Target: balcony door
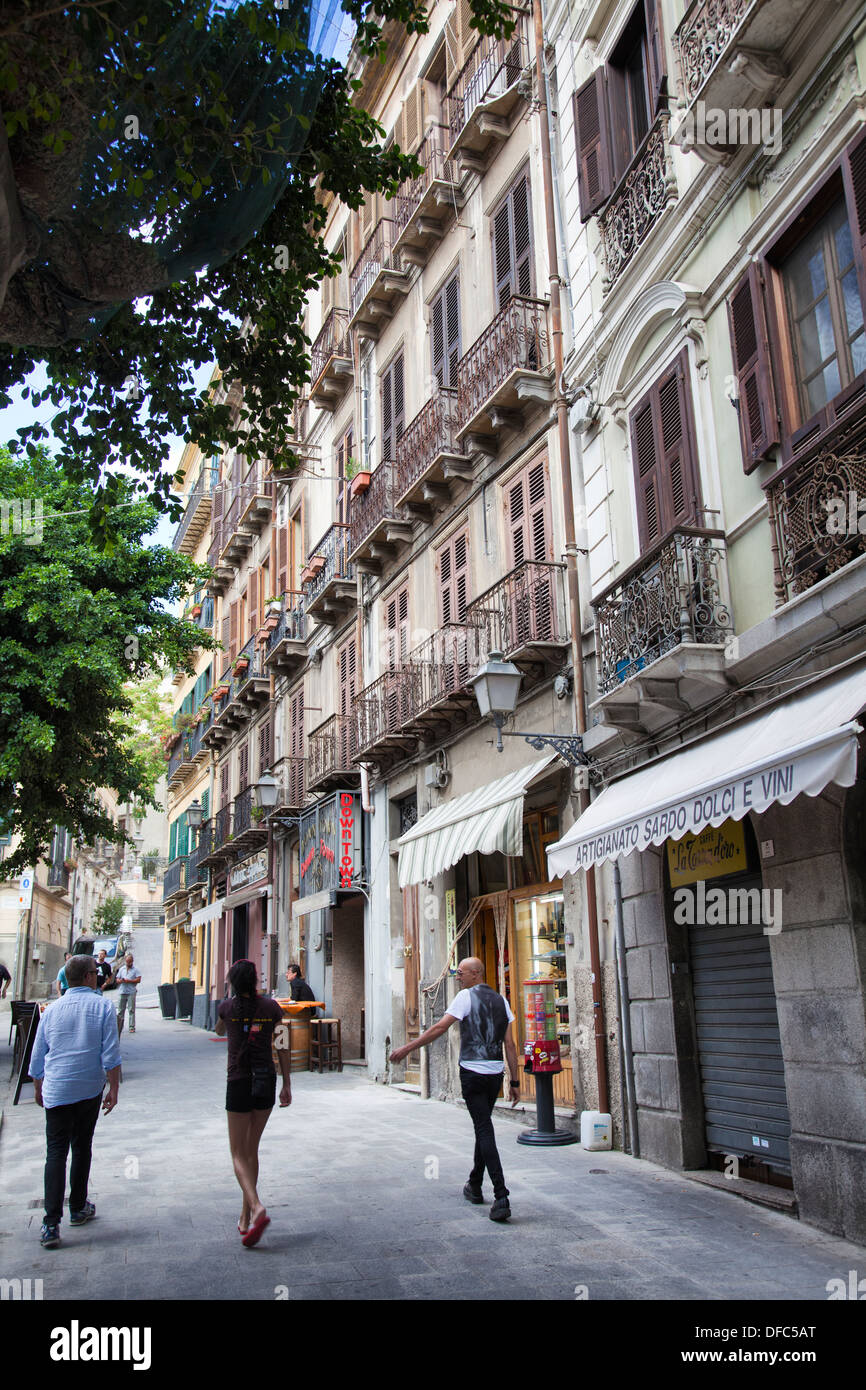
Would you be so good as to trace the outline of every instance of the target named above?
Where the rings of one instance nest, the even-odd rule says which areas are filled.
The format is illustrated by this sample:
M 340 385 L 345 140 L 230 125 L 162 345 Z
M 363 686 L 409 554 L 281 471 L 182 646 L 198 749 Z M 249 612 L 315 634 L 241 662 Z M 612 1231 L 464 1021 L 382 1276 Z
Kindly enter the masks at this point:
M 512 186 L 492 220 L 493 236 L 493 261 L 495 288 L 498 308 L 503 309 L 512 295 L 532 296 L 534 289 L 534 271 L 532 249 L 532 221 L 529 177 L 528 172 L 521 175 Z
M 337 653 L 338 675 L 338 712 L 337 749 L 340 769 L 347 769 L 351 767 L 351 761 L 357 742 L 353 733 L 353 720 L 357 681 L 357 654 L 354 636 L 342 646 Z
M 405 672 L 410 640 L 409 609 L 409 587 L 404 585 L 385 602 L 385 633 L 387 668 L 385 703 L 386 726 L 389 733 L 398 730 L 408 719 L 410 712 L 409 684 Z
M 639 402 L 629 416 L 636 494 L 638 529 L 641 552 L 645 552 L 678 526 L 699 524 L 703 519 L 698 474 L 691 397 L 688 384 L 688 356 L 685 348 Z
M 505 485 L 505 504 L 509 573 L 502 604 L 497 606 L 504 629 L 501 645 L 504 652 L 515 651 L 535 641 L 549 641 L 554 630 L 554 595 L 551 572 L 545 566 L 553 560 L 553 549 L 548 460 L 543 456 L 529 465 Z

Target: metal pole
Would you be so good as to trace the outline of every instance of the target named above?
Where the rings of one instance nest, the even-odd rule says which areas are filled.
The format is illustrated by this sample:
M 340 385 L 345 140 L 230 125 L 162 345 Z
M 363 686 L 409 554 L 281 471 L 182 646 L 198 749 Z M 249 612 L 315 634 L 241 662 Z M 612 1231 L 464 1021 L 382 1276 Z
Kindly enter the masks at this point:
M 630 1149 L 633 1156 L 638 1157 L 640 1152 L 634 1074 L 634 1060 L 630 1024 L 630 1004 L 627 979 L 621 880 L 619 861 L 613 860 L 613 875 L 615 902 L 616 943 L 621 1019 L 621 1033 L 630 1142 Z
M 543 54 L 544 46 L 542 0 L 533 0 L 533 9 L 543 180 L 548 250 L 551 326 L 555 379 L 555 406 L 557 418 L 565 541 L 566 567 L 571 633 L 571 649 L 574 678 L 577 733 L 581 735 L 586 732 L 586 712 L 581 633 L 581 614 L 567 403 L 561 387 L 564 363 L 558 251 L 557 245 L 547 93 Z M 598 1085 L 598 1109 L 605 1114 L 609 1108 L 609 1097 L 595 873 L 593 866 L 585 871 L 594 1023 L 595 1054 Z M 589 791 L 580 791 L 578 802 L 581 816 L 589 805 Z

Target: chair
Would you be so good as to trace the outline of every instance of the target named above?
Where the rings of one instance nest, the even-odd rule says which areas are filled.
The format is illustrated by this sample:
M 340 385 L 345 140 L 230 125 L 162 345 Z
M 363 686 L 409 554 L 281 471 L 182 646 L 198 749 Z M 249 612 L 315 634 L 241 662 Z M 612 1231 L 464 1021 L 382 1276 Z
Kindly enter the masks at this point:
M 332 1018 L 310 1019 L 310 1071 L 336 1070 L 342 1072 L 341 1020 Z

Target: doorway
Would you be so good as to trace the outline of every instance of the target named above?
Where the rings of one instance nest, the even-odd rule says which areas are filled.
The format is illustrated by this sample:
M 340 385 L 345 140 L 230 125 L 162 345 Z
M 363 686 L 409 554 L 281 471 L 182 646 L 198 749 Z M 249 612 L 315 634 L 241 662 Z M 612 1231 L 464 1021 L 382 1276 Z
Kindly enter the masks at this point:
M 232 964 L 237 961 L 248 958 L 249 941 L 248 916 L 248 904 L 243 904 L 233 910 L 232 937 Z

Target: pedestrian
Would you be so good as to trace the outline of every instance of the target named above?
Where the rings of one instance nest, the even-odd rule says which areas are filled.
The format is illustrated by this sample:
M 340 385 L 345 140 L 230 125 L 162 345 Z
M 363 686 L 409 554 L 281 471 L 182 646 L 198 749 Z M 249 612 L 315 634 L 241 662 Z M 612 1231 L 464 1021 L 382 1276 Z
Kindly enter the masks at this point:
M 125 1013 L 128 1007 L 129 1013 L 129 1034 L 135 1034 L 135 1006 L 137 985 L 141 982 L 141 977 L 134 968 L 134 958 L 132 952 L 126 952 L 123 964 L 115 971 L 115 978 L 118 984 L 117 1023 L 118 1036 L 122 1033 Z
M 56 978 L 56 985 L 58 997 L 62 997 L 66 994 L 68 987 L 66 971 L 66 965 L 72 957 L 72 952 L 64 952 L 64 964 L 60 969 Z
M 474 1126 L 476 1139 L 473 1168 L 463 1191 L 464 1197 L 473 1204 L 483 1204 L 482 1185 L 485 1167 L 493 1184 L 494 1199 L 489 1219 L 500 1222 L 509 1220 L 511 1210 L 491 1117 L 503 1078 L 503 1043 L 511 1077 L 512 1102 L 516 1100 L 519 1089 L 517 1053 L 510 1026 L 514 1016 L 506 1000 L 484 982 L 484 965 L 479 959 L 470 957 L 460 962 L 456 974 L 460 989 L 441 1020 L 412 1042 L 395 1050 L 390 1056 L 392 1064 L 401 1061 L 414 1049 L 427 1045 L 445 1033 L 452 1024 L 460 1022 L 460 1077 L 462 1094 Z
M 257 1192 L 260 1141 L 275 1101 L 276 1080 L 272 1044 L 275 1028 L 282 1023 L 282 1010 L 277 1002 L 258 994 L 256 967 L 252 961 L 242 960 L 234 963 L 228 974 L 234 997 L 220 1002 L 215 1032 L 228 1038 L 226 1106 L 230 1149 L 235 1173 L 243 1195 L 243 1205 L 238 1227 L 244 1246 L 251 1247 L 257 1243 L 270 1220 Z M 286 1046 L 276 1048 L 282 1076 L 280 1107 L 291 1105 L 290 1057 Z
M 11 975 L 4 962 L 0 961 L 0 1000 L 5 999 L 8 988 L 11 981 Z
M 286 973 L 286 978 L 289 984 L 292 1002 L 308 1001 L 315 1001 L 315 995 L 308 983 L 303 977 L 300 967 L 296 964 L 289 964 Z
M 107 953 L 105 948 L 101 948 L 98 954 L 96 963 L 99 974 L 99 982 L 98 987 L 101 991 L 104 987 L 107 981 L 111 979 L 112 973 L 112 969 L 107 959 Z
M 121 1058 L 113 1007 L 99 995 L 97 967 L 90 956 L 71 957 L 65 969 L 68 984 L 64 997 L 47 1008 L 40 1019 L 28 1071 L 34 1082 L 36 1103 L 45 1109 L 47 1150 L 44 1178 L 44 1219 L 39 1238 L 45 1249 L 60 1245 L 59 1229 L 65 1193 L 67 1157 L 71 1148 L 69 1207 L 71 1226 L 83 1225 L 95 1216 L 95 1205 L 87 1200 L 93 1134 L 101 1104 L 106 1115 L 117 1105 Z M 102 1099 L 107 1074 L 108 1092 Z

